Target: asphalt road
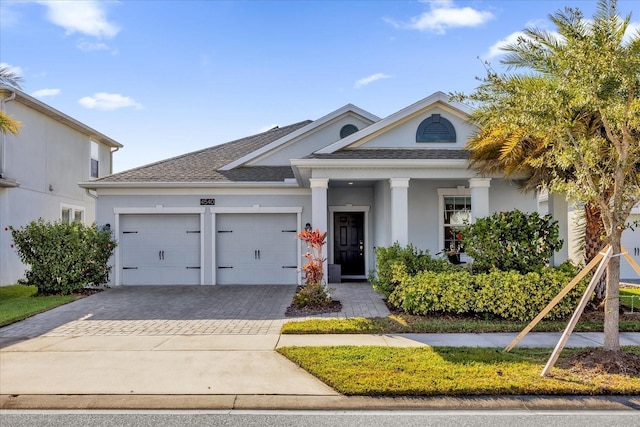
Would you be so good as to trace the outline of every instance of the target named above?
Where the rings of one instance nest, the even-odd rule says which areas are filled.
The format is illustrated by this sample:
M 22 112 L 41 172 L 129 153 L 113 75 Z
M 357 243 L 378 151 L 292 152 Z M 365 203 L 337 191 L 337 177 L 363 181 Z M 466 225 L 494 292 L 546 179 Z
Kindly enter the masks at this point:
M 640 413 L 636 410 L 614 411 L 72 411 L 0 411 L 0 423 L 3 427 L 40 426 L 83 427 L 88 426 L 105 427 L 112 426 L 116 427 L 133 426 L 139 427 L 204 426 L 235 426 L 262 427 L 266 426 L 293 427 L 303 426 L 308 427 L 384 427 L 388 426 L 417 427 L 433 426 L 444 427 L 486 426 L 497 427 L 538 427 L 542 426 L 549 427 L 581 427 L 611 425 L 618 427 L 640 426 Z

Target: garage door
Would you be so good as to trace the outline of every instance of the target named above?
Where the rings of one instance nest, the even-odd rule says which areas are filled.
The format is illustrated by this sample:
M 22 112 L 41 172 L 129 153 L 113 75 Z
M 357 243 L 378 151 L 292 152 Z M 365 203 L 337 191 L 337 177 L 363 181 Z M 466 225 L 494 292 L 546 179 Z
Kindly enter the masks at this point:
M 629 229 L 630 228 L 625 229 L 622 235 L 621 242 L 624 247 L 635 261 L 636 263 L 640 264 L 640 228 L 634 226 L 635 230 Z M 635 271 L 627 260 L 621 257 L 620 266 L 620 277 L 622 280 L 629 279 L 636 281 L 640 281 L 640 276 Z M 632 215 L 630 218 L 630 223 L 636 220 L 640 220 L 640 216 L 636 215 Z
M 122 285 L 199 285 L 201 281 L 200 249 L 201 245 L 200 216 L 188 214 L 158 214 L 156 215 L 122 215 L 120 221 L 120 246 L 122 273 Z
M 297 257 L 297 216 L 293 214 L 217 214 L 216 219 L 216 284 L 298 284 Z

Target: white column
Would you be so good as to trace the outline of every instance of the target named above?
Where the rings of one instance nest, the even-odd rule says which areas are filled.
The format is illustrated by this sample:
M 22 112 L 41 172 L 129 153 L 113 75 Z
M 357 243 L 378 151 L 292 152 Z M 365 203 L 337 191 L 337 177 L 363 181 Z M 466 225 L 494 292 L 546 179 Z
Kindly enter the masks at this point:
M 329 178 L 310 178 L 310 187 L 312 191 L 312 230 L 318 229 L 322 232 L 328 232 L 328 218 L 327 195 Z M 330 239 L 327 237 L 322 256 L 325 260 L 324 265 L 324 274 L 325 282 L 328 282 L 327 248 Z
M 559 238 L 565 241 L 562 248 L 551 257 L 551 264 L 557 266 L 569 258 L 568 217 L 569 213 L 568 208 L 568 203 L 565 196 L 561 194 L 549 193 L 548 200 L 549 213 L 553 218 L 554 220 L 558 221 L 559 231 Z
M 391 198 L 391 239 L 392 243 L 398 242 L 401 247 L 405 246 L 409 243 L 408 232 L 408 196 L 409 178 L 390 178 Z
M 469 185 L 471 197 L 471 202 L 472 218 L 474 219 L 485 217 L 490 214 L 489 199 L 489 191 L 491 178 L 471 178 L 469 181 Z

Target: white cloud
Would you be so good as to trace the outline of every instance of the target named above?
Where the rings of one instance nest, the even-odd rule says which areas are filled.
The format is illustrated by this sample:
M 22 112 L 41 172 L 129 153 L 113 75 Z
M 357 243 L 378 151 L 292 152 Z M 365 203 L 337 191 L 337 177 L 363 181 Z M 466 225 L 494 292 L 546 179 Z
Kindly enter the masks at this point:
M 505 38 L 498 41 L 490 47 L 485 59 L 490 59 L 495 57 L 506 53 L 501 49 L 508 45 L 515 44 L 519 37 L 523 37 L 526 35 L 521 31 L 512 33 Z
M 430 10 L 425 12 L 418 16 L 413 17 L 407 22 L 397 22 L 393 20 L 386 20 L 397 28 L 411 29 L 439 34 L 445 34 L 448 29 L 459 27 L 475 27 L 483 24 L 494 18 L 493 13 L 486 11 L 480 11 L 471 7 L 455 7 L 453 0 L 434 0 L 423 2 L 429 4 Z
M 38 2 L 47 8 L 47 19 L 54 24 L 64 28 L 67 34 L 79 33 L 103 39 L 109 39 L 115 37 L 121 29 L 115 24 L 108 21 L 103 3 L 92 0 L 86 0 L 84 1 L 41 1 Z
M 110 49 L 108 45 L 102 42 L 90 42 L 84 39 L 79 39 L 76 44 L 76 47 L 81 50 L 86 51 L 95 51 L 108 50 Z
M 41 98 L 51 96 L 55 96 L 61 93 L 61 89 L 50 89 L 46 88 L 48 89 L 42 89 L 32 92 L 32 96 L 37 98 Z
M 78 102 L 87 109 L 95 109 L 105 111 L 109 111 L 123 108 L 132 107 L 136 109 L 142 109 L 142 105 L 131 98 L 123 96 L 119 94 L 115 94 L 100 92 L 90 96 L 81 98 Z
M 363 87 L 376 81 L 382 79 L 390 78 L 390 76 L 383 73 L 377 73 L 366 77 L 362 78 L 356 81 L 353 87 L 357 89 Z

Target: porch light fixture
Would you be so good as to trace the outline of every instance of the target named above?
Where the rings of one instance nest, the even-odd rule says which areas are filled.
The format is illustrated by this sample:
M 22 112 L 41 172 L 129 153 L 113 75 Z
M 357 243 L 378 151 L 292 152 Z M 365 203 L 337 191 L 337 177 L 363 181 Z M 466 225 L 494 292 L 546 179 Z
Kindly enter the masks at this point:
M 305 231 L 309 232 L 313 229 L 312 228 L 310 223 L 306 223 L 305 226 Z

